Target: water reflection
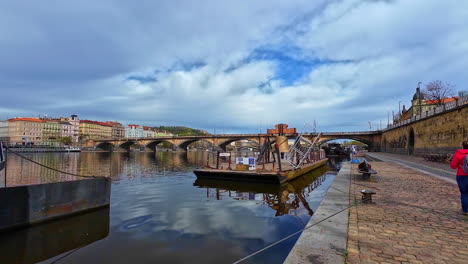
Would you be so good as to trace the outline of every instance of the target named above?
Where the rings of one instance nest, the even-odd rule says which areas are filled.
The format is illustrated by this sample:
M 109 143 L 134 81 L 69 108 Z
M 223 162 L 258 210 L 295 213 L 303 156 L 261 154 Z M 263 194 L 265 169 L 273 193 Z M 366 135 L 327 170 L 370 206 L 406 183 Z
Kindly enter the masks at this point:
M 72 243 L 74 235 L 70 235 L 71 242 L 64 241 L 52 246 L 52 242 L 43 242 L 34 228 L 21 231 L 21 242 L 12 241 L 14 237 L 6 237 L 0 233 L 0 241 L 9 241 L 0 248 L 1 252 L 11 252 L 5 262 L 0 259 L 0 263 L 32 263 L 43 260 L 42 263 L 50 263 L 65 256 L 59 263 L 231 263 L 290 234 L 303 228 L 319 205 L 322 198 L 334 178 L 334 173 L 319 171 L 314 175 L 303 177 L 283 186 L 234 182 L 204 181 L 197 179 L 193 173 L 193 169 L 205 163 L 211 154 L 203 152 L 109 153 L 45 153 L 30 155 L 34 160 L 39 160 L 64 170 L 74 171 L 78 173 L 108 176 L 112 177 L 112 187 L 110 211 L 110 221 L 99 236 L 106 239 L 98 240 L 99 230 L 89 230 L 97 236 L 90 243 L 76 251 L 63 252 L 83 245 L 70 245 L 59 250 L 53 247 L 63 244 Z M 37 174 L 24 175 L 20 172 L 34 172 L 31 165 L 9 155 L 9 181 L 19 183 L 32 183 L 45 180 L 39 178 Z M 296 237 L 280 244 L 245 263 L 282 263 L 295 242 Z M 67 230 L 72 234 L 72 230 L 87 230 L 89 221 L 76 220 L 70 223 L 64 222 L 46 230 Z M 28 246 L 20 246 L 18 250 L 13 250 L 11 244 L 22 244 Z M 50 252 L 46 254 L 32 254 L 33 251 L 44 252 L 50 247 Z M 51 175 L 47 180 L 60 179 Z M 33 258 L 27 256 L 41 255 Z
M 0 263 L 36 263 L 53 257 L 68 251 L 84 247 L 104 238 L 109 235 L 109 208 L 107 207 L 83 214 L 35 226 L 22 230 L 2 233 L 0 237 Z
M 206 188 L 206 197 L 218 200 L 225 198 L 237 200 L 248 200 L 261 201 L 276 211 L 275 216 L 280 216 L 286 214 L 298 215 L 303 208 L 311 217 L 314 212 L 310 207 L 306 199 L 309 194 L 324 182 L 328 175 L 324 174 L 328 169 L 327 165 L 316 170 L 290 182 L 285 183 L 281 185 L 270 183 L 260 183 L 232 181 L 227 181 L 205 178 L 197 178 L 194 185 L 202 188 Z

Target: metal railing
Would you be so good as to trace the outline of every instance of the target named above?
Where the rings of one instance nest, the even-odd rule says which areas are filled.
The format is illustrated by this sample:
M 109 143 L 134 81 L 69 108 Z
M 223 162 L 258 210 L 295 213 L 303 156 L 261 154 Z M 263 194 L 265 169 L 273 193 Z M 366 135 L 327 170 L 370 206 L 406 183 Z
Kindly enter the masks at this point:
M 468 96 L 464 96 L 456 100 L 442 105 L 424 112 L 420 113 L 420 115 L 414 116 L 408 119 L 402 121 L 395 124 L 390 124 L 384 129 L 382 130 L 384 131 L 392 129 L 406 125 L 432 116 L 451 111 L 456 108 L 461 107 L 468 105 Z

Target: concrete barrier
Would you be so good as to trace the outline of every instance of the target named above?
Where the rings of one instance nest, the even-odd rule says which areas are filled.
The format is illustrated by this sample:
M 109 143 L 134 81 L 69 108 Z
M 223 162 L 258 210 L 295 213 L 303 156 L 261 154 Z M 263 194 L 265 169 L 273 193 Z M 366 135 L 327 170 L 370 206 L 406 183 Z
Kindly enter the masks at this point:
M 84 247 L 108 236 L 109 232 L 109 206 L 94 210 L 70 217 L 66 217 L 38 225 L 35 225 L 29 228 L 2 233 L 0 241 L 0 263 L 14 263 L 31 264 L 46 260 L 74 249 Z
M 335 213 L 348 207 L 349 203 L 350 173 L 351 164 L 347 163 L 343 165 L 317 210 L 308 223 L 307 227 L 314 225 L 308 229 L 303 231 L 301 235 L 286 259 L 284 263 L 288 264 L 311 263 L 344 263 L 346 254 L 348 219 L 348 209 L 318 224 L 314 224 Z
M 4 188 L 0 188 L 0 231 L 29 225 L 69 215 L 104 206 L 109 205 L 110 201 L 111 182 L 110 178 L 101 177 L 74 181 L 44 184 L 20 186 Z

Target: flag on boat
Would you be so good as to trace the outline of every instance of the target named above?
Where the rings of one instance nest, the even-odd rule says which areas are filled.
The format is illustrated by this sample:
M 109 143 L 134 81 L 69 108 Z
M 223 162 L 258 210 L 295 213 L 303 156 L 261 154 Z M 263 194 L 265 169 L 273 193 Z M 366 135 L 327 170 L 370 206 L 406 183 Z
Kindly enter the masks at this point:
M 5 150 L 4 146 L 2 142 L 0 142 L 0 171 L 2 171 L 4 169 L 6 160 L 5 151 Z

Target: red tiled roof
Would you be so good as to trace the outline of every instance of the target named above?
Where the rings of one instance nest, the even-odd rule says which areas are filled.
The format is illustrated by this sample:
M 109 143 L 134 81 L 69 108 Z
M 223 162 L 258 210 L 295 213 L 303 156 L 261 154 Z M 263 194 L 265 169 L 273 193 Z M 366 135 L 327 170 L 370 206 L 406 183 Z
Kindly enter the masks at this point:
M 21 117 L 19 118 L 14 118 L 8 119 L 9 122 L 20 121 L 25 121 L 32 122 L 45 123 L 45 121 L 38 118 Z
M 80 123 L 84 123 L 95 124 L 103 126 L 110 126 L 110 127 L 113 125 L 103 122 L 88 120 L 80 120 Z
M 112 124 L 110 124 L 106 122 L 98 122 L 100 121 L 97 122 L 99 125 L 112 127 Z
M 114 121 L 107 121 L 105 122 L 113 126 L 116 125 L 117 126 L 121 126 L 121 123 Z
M 456 96 L 455 97 L 447 98 L 443 98 L 442 100 L 442 104 L 444 104 L 455 101 L 460 98 Z M 437 104 L 437 100 L 425 100 L 426 104 Z

